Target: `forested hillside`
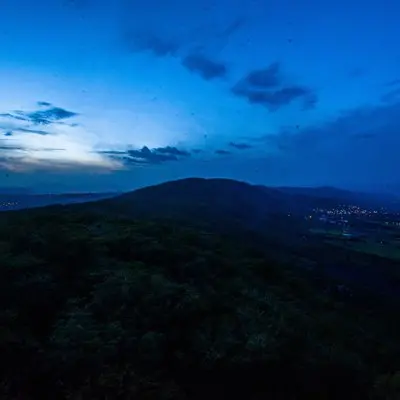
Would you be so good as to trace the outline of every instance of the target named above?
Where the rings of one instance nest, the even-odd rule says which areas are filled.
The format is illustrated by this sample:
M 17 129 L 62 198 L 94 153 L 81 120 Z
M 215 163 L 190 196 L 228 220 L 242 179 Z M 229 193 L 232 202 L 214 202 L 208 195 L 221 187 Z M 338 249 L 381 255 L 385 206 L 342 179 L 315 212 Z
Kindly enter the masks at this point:
M 47 209 L 3 214 L 0 223 L 0 383 L 1 397 L 5 399 L 42 399 L 47 398 L 84 399 L 204 399 L 208 398 L 287 399 L 393 399 L 399 384 L 400 330 L 397 309 L 355 293 L 350 296 L 328 280 L 310 275 L 292 266 L 276 264 L 263 252 L 214 232 L 190 228 L 169 222 L 110 217 L 66 207 L 55 207 Z

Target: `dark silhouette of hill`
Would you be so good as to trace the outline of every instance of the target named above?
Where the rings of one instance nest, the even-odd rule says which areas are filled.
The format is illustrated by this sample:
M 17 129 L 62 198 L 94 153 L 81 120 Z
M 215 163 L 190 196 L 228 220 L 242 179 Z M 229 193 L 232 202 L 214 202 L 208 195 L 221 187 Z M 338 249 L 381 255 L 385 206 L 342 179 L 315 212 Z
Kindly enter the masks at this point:
M 163 218 L 191 222 L 198 224 L 211 225 L 216 229 L 228 230 L 237 227 L 260 231 L 265 230 L 267 222 L 289 213 L 300 216 L 316 204 L 316 199 L 311 196 L 291 194 L 276 188 L 252 185 L 248 183 L 227 179 L 188 178 L 164 183 L 143 188 L 108 199 L 94 203 L 87 203 L 83 207 L 122 215 L 140 218 Z
M 77 209 L 95 211 L 104 214 L 141 219 L 159 219 L 168 220 L 177 224 L 184 224 L 244 238 L 250 242 L 258 242 L 263 245 L 274 246 L 281 249 L 281 254 L 285 253 L 284 248 L 297 242 L 303 230 L 303 215 L 313 204 L 308 197 L 304 202 L 302 197 L 284 193 L 278 189 L 255 186 L 248 183 L 227 179 L 215 179 L 189 178 L 164 183 L 140 189 L 108 199 L 77 205 Z M 292 217 L 288 221 L 288 212 Z M 268 244 L 264 241 L 268 237 Z
M 125 213 L 137 216 L 148 215 L 171 218 L 197 219 L 201 218 L 216 222 L 229 221 L 247 221 L 254 224 L 258 220 L 262 221 L 268 214 L 285 212 L 285 206 L 282 202 L 283 197 L 280 192 L 274 189 L 266 191 L 244 182 L 226 179 L 212 179 L 190 178 L 165 183 L 140 189 L 99 203 L 113 207 Z
M 323 186 L 321 187 L 277 187 L 282 192 L 290 195 L 299 196 L 303 196 L 305 202 L 307 197 L 310 201 L 314 201 L 315 205 L 320 206 L 326 205 L 325 206 L 341 204 L 355 204 L 367 207 L 384 207 L 397 210 L 400 210 L 400 197 L 394 194 L 388 193 L 383 193 L 363 192 L 346 190 L 328 186 Z
M 144 221 L 153 220 L 163 220 L 178 227 L 186 226 L 228 236 L 244 244 L 258 248 L 277 262 L 315 270 L 336 278 L 339 283 L 366 289 L 382 296 L 399 299 L 397 269 L 395 261 L 377 256 L 363 254 L 348 249 L 341 251 L 324 243 L 324 237 L 310 234 L 310 224 L 304 218 L 312 208 L 332 208 L 347 201 L 353 205 L 352 193 L 334 188 L 272 188 L 226 179 L 214 179 L 188 178 L 164 183 L 144 188 L 103 200 L 67 205 L 56 208 L 57 212 L 89 212 L 112 218 L 131 218 Z
M 302 188 L 298 187 L 267 187 L 229 179 L 215 178 L 210 179 L 200 178 L 188 178 L 163 183 L 143 188 L 114 197 L 97 203 L 96 207 L 136 217 L 147 216 L 189 220 L 200 222 L 201 220 L 221 224 L 227 224 L 235 222 L 247 227 L 258 228 L 273 216 L 288 214 L 295 216 L 302 216 L 310 210 L 317 207 L 333 207 L 344 204 L 382 205 L 389 198 L 382 196 L 348 191 L 331 187 Z
M 79 203 L 99 200 L 101 199 L 110 198 L 117 195 L 118 193 L 109 192 L 99 193 L 57 193 L 39 194 L 31 193 L 27 192 L 15 193 L 10 192 L 0 193 L 0 211 L 17 210 L 29 208 L 42 207 L 55 204 L 64 204 Z
M 397 295 L 397 278 L 393 280 L 396 268 L 393 261 L 369 255 L 358 254 L 349 250 L 330 249 L 324 242 L 324 238 L 309 234 L 309 224 L 304 218 L 313 207 L 335 207 L 353 195 L 353 193 L 332 188 L 270 188 L 227 179 L 213 179 L 189 178 L 160 184 L 144 188 L 105 200 L 76 205 L 68 205 L 66 209 L 95 212 L 103 215 L 144 220 L 163 220 L 178 226 L 182 225 L 227 235 L 249 245 L 259 248 L 276 261 L 307 268 L 316 268 L 337 279 L 341 283 L 364 287 L 378 294 L 392 297 Z
M 32 194 L 32 190 L 28 188 L 22 187 L 12 187 L 0 186 L 0 194 L 12 194 L 16 195 L 18 194 L 23 195 Z

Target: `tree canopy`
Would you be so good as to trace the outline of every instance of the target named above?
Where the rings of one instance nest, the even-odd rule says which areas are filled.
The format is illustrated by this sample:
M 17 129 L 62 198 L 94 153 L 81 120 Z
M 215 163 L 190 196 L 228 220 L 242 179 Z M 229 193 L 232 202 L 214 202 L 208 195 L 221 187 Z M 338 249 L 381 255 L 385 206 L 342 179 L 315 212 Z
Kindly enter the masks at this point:
M 395 399 L 399 392 L 398 377 L 400 354 L 399 317 L 389 305 L 366 300 L 360 293 L 340 291 L 333 282 L 310 277 L 301 269 L 277 263 L 260 250 L 213 232 L 163 221 L 142 221 L 56 208 L 3 214 L 0 221 L 0 392 L 3 399 L 83 398 L 98 399 L 203 399 L 217 396 L 221 398 L 274 399 Z

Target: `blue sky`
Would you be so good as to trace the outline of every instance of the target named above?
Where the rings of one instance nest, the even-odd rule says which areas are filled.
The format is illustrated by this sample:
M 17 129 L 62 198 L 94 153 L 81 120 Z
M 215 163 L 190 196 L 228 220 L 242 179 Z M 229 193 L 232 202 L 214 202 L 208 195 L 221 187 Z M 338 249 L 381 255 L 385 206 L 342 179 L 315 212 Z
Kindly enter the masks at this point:
M 0 7 L 0 186 L 28 186 L 38 190 L 125 190 L 169 179 L 191 176 L 222 176 L 270 185 L 330 185 L 359 188 L 400 189 L 400 156 L 400 49 L 398 45 L 400 3 L 394 0 L 375 1 L 259 0 L 170 0 L 109 0 L 3 0 Z

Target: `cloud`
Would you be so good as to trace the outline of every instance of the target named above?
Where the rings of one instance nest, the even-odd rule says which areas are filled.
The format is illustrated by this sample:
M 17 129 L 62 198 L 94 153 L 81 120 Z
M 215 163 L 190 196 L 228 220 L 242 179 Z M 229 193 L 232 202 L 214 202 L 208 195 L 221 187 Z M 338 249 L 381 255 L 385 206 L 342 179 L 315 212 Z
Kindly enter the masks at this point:
M 9 113 L 2 113 L 0 116 L 0 129 L 4 134 L 6 136 L 11 136 L 15 133 L 28 133 L 42 135 L 47 135 L 51 133 L 51 132 L 47 130 L 39 129 L 34 128 L 32 123 L 24 118 L 13 115 Z
M 18 129 L 14 129 L 14 132 L 31 133 L 39 135 L 47 135 L 51 133 L 49 131 L 34 129 L 20 128 L 16 128 Z
M 178 4 L 160 5 L 159 0 L 149 0 L 137 7 L 131 2 L 124 2 L 126 17 L 122 27 L 122 41 L 125 48 L 133 52 L 147 51 L 158 57 L 175 56 L 183 57 L 191 48 L 202 49 L 212 53 L 219 52 L 226 46 L 232 36 L 246 24 L 246 18 L 241 15 L 222 23 L 220 18 L 208 18 L 206 23 L 200 16 L 207 7 L 201 4 Z M 154 9 L 158 9 L 159 14 L 163 19 L 167 18 L 171 22 L 167 24 L 157 24 L 158 20 L 154 18 Z M 149 21 L 148 15 L 152 16 Z
M 0 170 L 2 169 L 11 172 L 20 173 L 43 172 L 63 172 L 67 173 L 74 172 L 82 173 L 83 170 L 86 173 L 97 173 L 108 172 L 111 168 L 105 168 L 104 163 L 91 163 L 89 164 L 76 162 L 75 160 L 65 159 L 59 159 L 39 158 L 31 156 L 21 157 L 0 156 Z
M 245 143 L 240 143 L 230 142 L 229 145 L 230 146 L 237 149 L 242 150 L 249 149 L 253 147 L 249 144 Z
M 175 147 L 167 146 L 165 147 L 161 147 L 153 149 L 153 151 L 157 153 L 173 155 L 178 156 L 190 156 L 190 153 L 184 150 L 179 149 Z
M 77 113 L 59 107 L 49 106 L 50 103 L 46 102 L 37 102 L 37 105 L 42 104 L 42 106 L 47 108 L 43 110 L 27 111 L 20 110 L 0 113 L 0 132 L 2 132 L 4 136 L 9 138 L 16 136 L 24 135 L 28 136 L 33 135 L 47 136 L 57 134 L 52 125 L 62 125 L 71 126 L 76 124 L 68 124 L 63 121 L 78 115 Z
M 221 155 L 230 155 L 231 153 L 231 152 L 226 150 L 220 149 L 219 149 L 215 151 L 216 154 Z
M 0 144 L 0 151 L 5 151 L 3 150 L 10 151 L 23 151 L 28 152 L 26 151 L 33 152 L 37 152 L 42 151 L 46 152 L 59 151 L 65 151 L 65 149 L 59 148 L 47 148 L 45 147 L 41 148 L 39 147 L 35 148 L 31 148 L 23 146 L 17 145 L 8 144 L 4 143 L 6 144 Z
M 44 110 L 27 111 L 19 110 L 8 112 L 0 113 L 0 130 L 5 130 L 8 132 L 14 132 L 31 133 L 41 135 L 47 135 L 53 132 L 47 128 L 46 129 L 37 129 L 36 126 L 49 127 L 53 124 L 70 125 L 72 126 L 76 124 L 68 124 L 64 121 L 79 115 L 78 113 L 64 109 L 65 108 L 51 106 L 51 104 L 47 102 L 38 102 L 36 103 L 42 107 L 48 107 Z
M 392 80 L 388 82 L 387 82 L 386 86 L 396 86 L 400 85 L 400 78 Z
M 112 150 L 99 151 L 100 154 L 105 154 L 117 159 L 122 160 L 126 164 L 137 164 L 141 165 L 152 164 L 159 164 L 171 161 L 178 161 L 184 158 L 190 157 L 190 153 L 187 151 L 179 149 L 175 147 L 170 146 L 155 148 L 151 149 L 145 146 L 140 149 Z
M 251 87 L 257 89 L 268 89 L 280 86 L 283 82 L 283 79 L 281 75 L 281 68 L 279 62 L 275 62 L 271 64 L 267 68 L 254 70 L 248 73 L 239 83 L 241 85 L 248 88 Z
M 46 147 L 34 147 L 21 144 L 15 144 L 16 141 L 5 139 L 0 139 L 0 169 L 3 169 L 22 172 L 29 170 L 35 163 L 37 168 L 40 164 L 40 160 L 36 159 L 36 155 L 53 152 L 62 152 L 66 149 Z M 52 164 L 52 169 L 57 168 L 56 162 Z
M 359 134 L 355 134 L 354 137 L 355 140 L 366 140 L 371 139 L 375 137 L 375 134 L 373 133 L 361 133 Z
M 46 110 L 40 110 L 32 112 L 17 111 L 16 114 L 23 117 L 35 124 L 40 125 L 48 125 L 52 123 L 60 121 L 74 117 L 78 115 L 77 113 L 70 111 L 64 109 L 59 107 L 52 107 Z
M 0 130 L 2 134 L 0 153 L 0 168 L 22 172 L 36 170 L 72 169 L 87 168 L 93 171 L 106 171 L 124 168 L 122 163 L 106 155 L 94 154 L 92 150 L 96 138 L 76 123 L 67 123 L 66 121 L 78 115 L 78 113 L 50 105 L 46 102 L 41 106 L 36 101 L 36 107 L 42 107 L 32 111 L 20 110 L 0 113 Z
M 127 150 L 128 161 L 129 160 L 134 163 L 140 163 L 159 164 L 168 161 L 177 161 L 178 157 L 173 154 L 162 154 L 158 153 L 154 150 L 150 150 L 146 145 L 142 149 L 138 150 Z
M 302 100 L 303 102 L 303 111 L 311 110 L 315 108 L 318 102 L 318 96 L 315 91 L 314 91 L 310 88 L 303 88 L 305 92 Z
M 184 36 L 181 32 L 174 34 L 157 32 L 158 29 L 152 32 L 146 31 L 129 30 L 124 32 L 123 37 L 124 45 L 132 52 L 148 52 L 158 58 L 171 57 L 176 57 L 180 60 L 183 67 L 206 80 L 211 80 L 225 77 L 228 72 L 228 68 L 226 64 L 220 61 L 213 60 L 210 56 L 205 55 L 202 51 L 214 53 L 214 49 L 216 42 L 225 43 L 229 38 L 232 35 L 244 25 L 244 18 L 237 18 L 218 34 L 213 34 L 211 38 L 208 32 L 201 33 L 201 37 L 196 37 L 201 30 L 197 28 L 192 32 L 187 32 Z
M 114 156 L 122 155 L 126 155 L 127 153 L 126 151 L 110 150 L 101 150 L 96 152 L 99 154 L 104 154 Z
M 52 104 L 46 101 L 38 101 L 37 104 L 38 106 L 43 107 L 51 107 L 52 105 Z
M 278 90 L 272 91 L 255 90 L 245 87 L 235 86 L 231 91 L 237 96 L 245 98 L 250 104 L 256 104 L 264 106 L 270 111 L 276 111 L 296 100 L 302 101 L 303 109 L 310 109 L 314 107 L 317 102 L 317 97 L 310 89 L 302 86 L 292 85 L 294 86 L 288 86 Z
M 67 171 L 104 172 L 123 169 L 122 164 L 116 160 L 112 160 L 109 158 L 105 158 L 98 155 L 92 156 L 88 153 L 82 153 L 79 158 L 70 153 L 67 149 L 44 147 L 31 148 L 22 146 L 0 146 L 0 169 L 22 173 L 26 172 L 41 171 L 53 172 L 59 170 Z
M 386 93 L 381 97 L 381 101 L 385 103 L 389 103 L 399 101 L 400 99 L 400 88 L 396 88 Z
M 190 54 L 183 58 L 182 65 L 190 71 L 201 76 L 204 80 L 209 80 L 226 77 L 228 70 L 227 66 L 223 63 L 215 61 L 209 58 L 204 55 L 198 53 Z
M 23 151 L 28 150 L 25 147 L 16 145 L 11 145 L 3 144 L 5 145 L 0 145 L 0 151 Z
M 315 92 L 310 88 L 303 85 L 288 83 L 283 75 L 280 64 L 275 62 L 263 69 L 257 69 L 249 72 L 232 87 L 231 92 L 234 95 L 245 99 L 251 104 L 260 105 L 266 108 L 271 112 L 276 111 L 288 105 L 297 100 L 301 102 L 303 110 L 306 110 L 314 108 L 318 100 Z
M 335 117 L 320 124 L 299 129 L 282 129 L 279 133 L 266 135 L 261 140 L 265 142 L 263 147 L 273 161 L 274 165 L 287 172 L 297 184 L 301 182 L 305 184 L 323 184 L 327 182 L 338 185 L 377 185 L 398 180 L 396 173 L 400 168 L 400 159 L 397 152 L 400 147 L 400 121 L 398 117 L 400 113 L 400 100 L 396 103 L 383 104 L 352 109 L 340 113 Z
M 243 16 L 239 16 L 230 23 L 223 31 L 219 36 L 220 37 L 229 39 L 232 35 L 238 31 L 245 25 L 246 21 L 246 20 Z
M 139 52 L 148 51 L 157 57 L 176 56 L 181 46 L 179 43 L 172 40 L 165 39 L 157 36 L 151 33 L 143 32 L 127 32 L 124 36 L 124 41 L 130 51 Z
M 26 121 L 27 119 L 28 118 L 15 114 L 13 114 L 8 112 L 6 113 L 0 113 L 0 118 L 13 119 L 11 120 Z

